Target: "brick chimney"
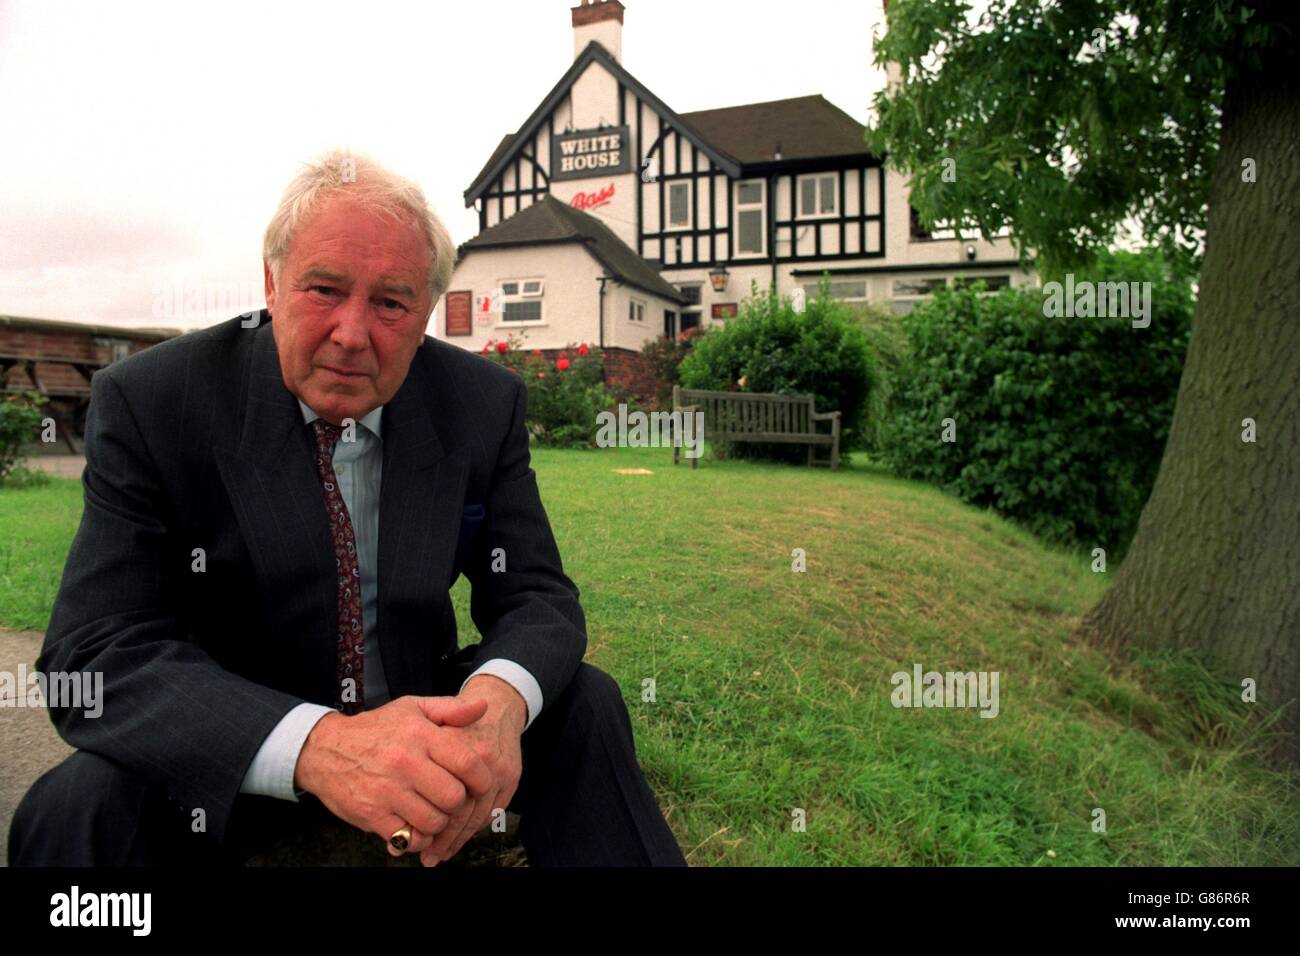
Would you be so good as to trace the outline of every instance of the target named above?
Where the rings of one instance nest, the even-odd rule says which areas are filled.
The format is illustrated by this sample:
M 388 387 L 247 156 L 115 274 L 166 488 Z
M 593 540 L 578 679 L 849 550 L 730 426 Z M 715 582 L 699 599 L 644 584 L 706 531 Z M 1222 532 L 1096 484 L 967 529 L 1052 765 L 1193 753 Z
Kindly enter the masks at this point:
M 621 62 L 621 35 L 625 7 L 617 0 L 584 0 L 571 9 L 572 23 L 574 34 L 574 51 L 575 59 L 592 40 L 598 41 L 613 57 L 616 61 Z

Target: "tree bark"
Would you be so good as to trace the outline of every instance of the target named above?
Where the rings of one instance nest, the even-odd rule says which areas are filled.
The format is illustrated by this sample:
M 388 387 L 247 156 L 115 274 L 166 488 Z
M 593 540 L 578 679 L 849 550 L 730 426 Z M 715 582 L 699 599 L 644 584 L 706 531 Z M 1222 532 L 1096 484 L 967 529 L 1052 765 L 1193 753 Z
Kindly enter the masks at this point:
M 1168 647 L 1201 651 L 1234 683 L 1251 677 L 1257 683 L 1259 707 L 1286 709 L 1277 729 L 1284 732 L 1268 755 L 1277 766 L 1300 763 L 1300 531 L 1300 84 L 1295 64 L 1279 54 L 1270 58 L 1263 72 L 1230 81 L 1226 90 L 1220 147 L 1211 185 L 1205 254 L 1186 363 L 1160 471 L 1129 552 L 1110 589 L 1083 621 L 1082 632 L 1105 646 Z M 1256 422 L 1256 443 L 1243 442 L 1243 418 Z M 1243 161 L 1254 160 L 1256 182 L 1243 182 Z

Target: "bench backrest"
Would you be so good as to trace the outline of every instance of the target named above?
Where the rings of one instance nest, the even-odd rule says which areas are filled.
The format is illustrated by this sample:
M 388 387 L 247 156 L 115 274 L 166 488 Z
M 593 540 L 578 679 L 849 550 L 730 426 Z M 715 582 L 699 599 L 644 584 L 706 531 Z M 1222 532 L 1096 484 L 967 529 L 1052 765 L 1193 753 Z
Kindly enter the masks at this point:
M 690 389 L 674 386 L 674 409 L 693 405 L 703 412 L 706 435 L 731 434 L 802 435 L 816 433 L 813 420 L 815 396 L 808 394 L 751 393 Z

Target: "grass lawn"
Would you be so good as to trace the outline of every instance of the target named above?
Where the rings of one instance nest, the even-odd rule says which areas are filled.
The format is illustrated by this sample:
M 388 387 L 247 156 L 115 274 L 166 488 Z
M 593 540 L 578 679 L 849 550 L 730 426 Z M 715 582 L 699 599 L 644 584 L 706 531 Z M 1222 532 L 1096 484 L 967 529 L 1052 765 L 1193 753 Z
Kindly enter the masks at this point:
M 1105 588 L 1108 576 L 1090 572 L 1088 555 L 1051 549 L 999 518 L 861 463 L 839 471 L 705 459 L 698 470 L 672 465 L 670 449 L 607 449 L 587 452 L 534 451 L 533 462 L 567 572 L 579 586 L 588 624 L 588 660 L 619 680 L 632 717 L 642 765 L 692 865 L 1294 865 L 1300 862 L 1300 795 L 1287 778 L 1262 769 L 1254 754 L 1261 738 L 1261 714 L 1240 703 L 1238 687 L 1212 678 L 1191 657 L 1167 656 L 1113 659 L 1072 638 L 1073 626 Z M 47 488 L 0 491 L 0 625 L 43 629 L 81 508 L 79 482 L 59 479 Z M 973 709 L 896 709 L 891 703 L 891 674 L 923 670 L 1000 672 L 999 714 L 990 720 Z M 468 613 L 469 584 L 462 578 L 453 590 L 463 643 L 478 640 Z M 806 550 L 807 572 L 790 570 L 795 547 Z M 617 475 L 615 468 L 649 468 L 651 475 Z M 1097 809 L 1105 813 L 1105 832 L 1094 832 Z

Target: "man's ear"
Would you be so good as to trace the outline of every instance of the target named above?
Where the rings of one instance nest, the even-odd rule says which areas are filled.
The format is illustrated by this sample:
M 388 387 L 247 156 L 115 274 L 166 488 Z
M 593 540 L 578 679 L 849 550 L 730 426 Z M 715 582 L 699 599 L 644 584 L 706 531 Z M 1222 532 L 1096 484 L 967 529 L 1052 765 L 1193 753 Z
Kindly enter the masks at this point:
M 264 295 L 269 313 L 274 310 L 275 298 L 275 293 L 274 278 L 268 262 L 264 259 Z

